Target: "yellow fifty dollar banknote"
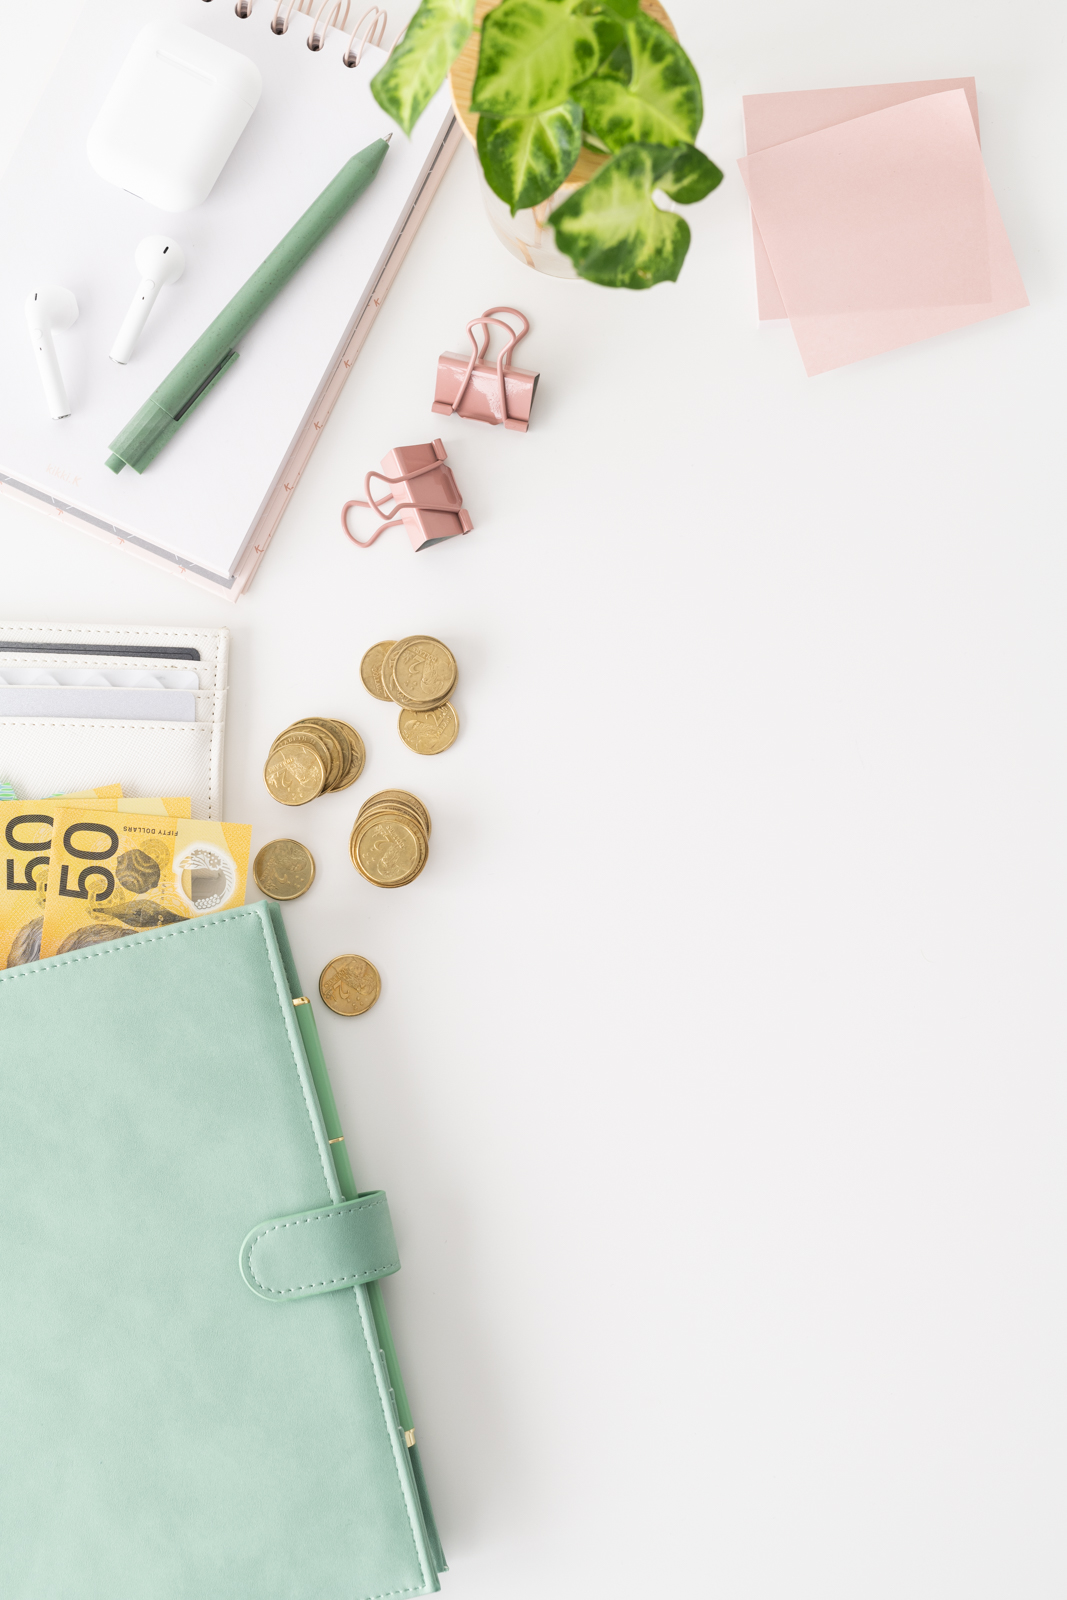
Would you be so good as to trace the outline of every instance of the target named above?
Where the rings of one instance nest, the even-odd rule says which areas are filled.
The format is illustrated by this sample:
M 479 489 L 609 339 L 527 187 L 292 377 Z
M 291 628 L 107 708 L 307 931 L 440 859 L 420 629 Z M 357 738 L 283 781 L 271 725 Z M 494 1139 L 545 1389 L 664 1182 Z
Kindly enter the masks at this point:
M 48 865 L 54 815 L 52 801 L 0 801 L 0 840 L 3 846 L 0 861 L 0 966 L 13 967 L 39 958 Z
M 40 954 L 44 958 L 145 930 L 244 904 L 251 830 L 247 825 L 70 808 L 55 810 Z
M 100 807 L 161 816 L 176 815 L 188 818 L 192 809 L 189 797 L 155 797 L 145 800 L 122 800 L 119 784 L 82 795 L 61 795 L 42 800 L 0 802 L 0 968 L 20 965 L 39 958 L 44 914 L 47 879 L 54 816 L 60 806 L 96 811 Z
M 0 801 L 0 968 L 20 965 L 39 957 L 53 819 L 57 803 L 75 803 L 95 808 L 98 804 L 110 808 L 121 802 L 122 787 L 116 783 L 69 795 L 54 796 L 47 800 Z

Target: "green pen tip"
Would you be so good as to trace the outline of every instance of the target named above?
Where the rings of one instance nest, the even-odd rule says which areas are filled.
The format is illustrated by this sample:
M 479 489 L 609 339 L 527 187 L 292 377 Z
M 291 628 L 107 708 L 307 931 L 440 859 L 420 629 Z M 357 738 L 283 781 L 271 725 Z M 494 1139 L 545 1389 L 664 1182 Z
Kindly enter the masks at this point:
M 121 457 L 113 454 L 108 457 L 105 464 L 108 470 L 116 474 L 120 472 L 126 464 Z

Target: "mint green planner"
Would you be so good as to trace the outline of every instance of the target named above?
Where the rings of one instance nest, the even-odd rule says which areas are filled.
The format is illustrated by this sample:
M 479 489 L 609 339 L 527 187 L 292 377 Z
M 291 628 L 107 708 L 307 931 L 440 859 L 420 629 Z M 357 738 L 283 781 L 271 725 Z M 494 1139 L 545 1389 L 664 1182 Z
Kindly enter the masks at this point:
M 0 1595 L 5 1600 L 387 1600 L 433 1593 L 444 1566 L 384 1309 L 380 1280 L 399 1266 L 385 1195 L 356 1193 L 309 1004 L 293 1004 L 302 995 L 277 906 L 262 902 L 0 972 Z

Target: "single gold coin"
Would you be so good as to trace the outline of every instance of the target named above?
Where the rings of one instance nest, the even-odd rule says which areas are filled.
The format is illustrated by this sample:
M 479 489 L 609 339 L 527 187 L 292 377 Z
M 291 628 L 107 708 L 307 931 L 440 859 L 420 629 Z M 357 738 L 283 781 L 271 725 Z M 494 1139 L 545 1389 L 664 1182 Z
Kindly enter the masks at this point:
M 293 736 L 321 744 L 326 751 L 327 769 L 326 792 L 332 792 L 338 784 L 347 766 L 346 750 L 337 733 L 325 718 L 307 717 L 295 723 L 285 736 Z
M 276 737 L 269 748 L 271 754 L 284 746 L 299 743 L 310 746 L 319 758 L 328 779 L 333 763 L 329 748 L 320 730 L 305 724 L 293 724 Z
M 414 710 L 431 710 L 444 703 L 455 688 L 458 672 L 454 656 L 442 642 L 429 636 L 411 636 L 397 642 L 387 654 L 383 662 L 383 683 L 392 699 L 401 705 Z
M 315 862 L 309 850 L 296 840 L 286 838 L 271 841 L 258 852 L 253 863 L 253 874 L 256 885 L 262 893 L 277 901 L 286 901 L 301 897 L 311 886 L 315 877 Z
M 382 665 L 385 655 L 393 646 L 396 641 L 383 641 L 374 645 L 364 654 L 360 666 L 360 675 L 365 688 L 377 699 L 387 701 L 391 698 L 382 681 Z
M 311 744 L 297 741 L 285 743 L 271 752 L 264 767 L 264 778 L 267 788 L 275 799 L 286 805 L 303 805 L 322 793 L 326 778 L 326 764 Z
M 366 759 L 366 753 L 364 743 L 358 732 L 349 724 L 338 719 L 329 719 L 347 749 L 348 764 L 340 782 L 335 787 L 340 790 L 346 789 L 361 775 Z
M 357 816 L 357 821 L 365 815 L 371 808 L 391 802 L 399 802 L 414 810 L 422 823 L 424 831 L 428 838 L 432 832 L 432 824 L 429 812 L 422 801 L 408 791 L 385 790 L 372 795 L 363 803 Z
M 418 711 L 402 708 L 399 715 L 398 728 L 402 740 L 416 753 L 430 755 L 443 752 L 455 741 L 459 730 L 458 716 L 450 703 L 446 703 L 430 711 Z
M 319 993 L 324 1003 L 335 1013 L 345 1016 L 362 1015 L 375 1004 L 380 994 L 380 976 L 373 964 L 362 956 L 349 954 L 332 959 L 324 968 L 319 978 Z
M 355 827 L 350 850 L 353 862 L 362 875 L 371 883 L 382 887 L 400 887 L 410 882 L 422 871 L 428 852 L 426 840 L 416 824 L 397 815 L 375 816 Z

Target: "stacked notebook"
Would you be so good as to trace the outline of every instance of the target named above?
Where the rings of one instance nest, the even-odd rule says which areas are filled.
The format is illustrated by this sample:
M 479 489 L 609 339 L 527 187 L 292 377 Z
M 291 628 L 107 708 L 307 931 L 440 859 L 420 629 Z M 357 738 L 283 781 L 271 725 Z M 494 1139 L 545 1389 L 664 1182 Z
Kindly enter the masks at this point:
M 259 0 L 241 17 L 232 0 L 114 0 L 105 7 L 87 5 L 0 187 L 0 299 L 13 313 L 0 321 L 0 489 L 232 600 L 247 588 L 461 135 L 444 88 L 408 139 L 396 131 L 378 177 L 241 342 L 239 361 L 142 476 L 106 470 L 110 442 L 239 288 L 352 155 L 391 129 L 368 86 L 387 55 L 368 43 L 357 66 L 345 65 L 350 29 L 326 28 L 322 49 L 308 49 L 309 34 L 323 11 L 341 22 L 349 7 L 279 8 L 287 30 L 271 30 L 278 8 Z M 262 97 L 206 202 L 183 214 L 164 213 L 98 177 L 87 162 L 86 137 L 135 37 L 148 22 L 180 22 L 253 59 L 263 77 Z M 20 307 L 34 286 L 55 281 L 74 291 L 81 311 L 76 325 L 56 338 L 73 413 L 59 422 L 48 416 Z M 176 238 L 188 258 L 184 276 L 161 294 L 130 363 L 119 367 L 107 357 L 137 284 L 134 252 L 140 239 L 161 232 Z

